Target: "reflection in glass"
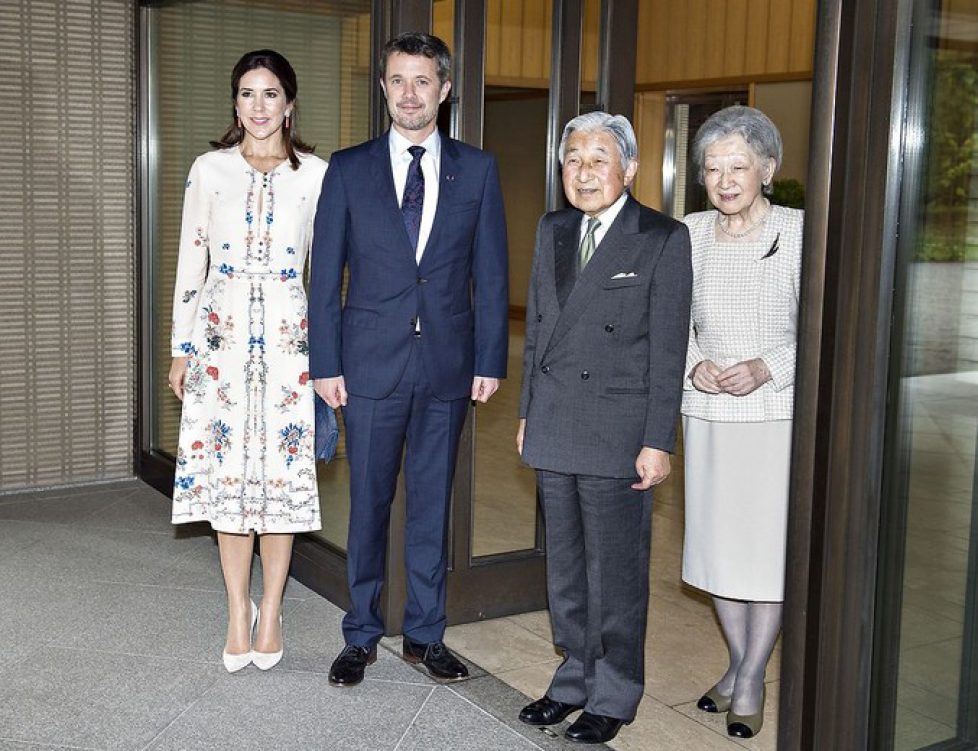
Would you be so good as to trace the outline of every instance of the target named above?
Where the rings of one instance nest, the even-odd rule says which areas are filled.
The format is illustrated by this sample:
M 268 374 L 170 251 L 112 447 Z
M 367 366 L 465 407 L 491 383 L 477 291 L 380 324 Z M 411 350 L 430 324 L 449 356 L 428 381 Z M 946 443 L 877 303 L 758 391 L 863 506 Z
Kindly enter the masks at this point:
M 973 32 L 978 16 L 975 9 L 950 13 L 938 11 L 932 27 L 936 36 L 927 40 L 925 69 L 928 76 L 925 166 L 919 209 L 908 221 L 916 223 L 915 255 L 907 270 L 908 288 L 901 384 L 901 436 L 908 507 L 899 654 L 895 748 L 917 749 L 958 737 L 961 720 L 959 704 L 963 666 L 974 647 L 976 625 L 968 615 L 969 550 L 975 543 L 975 459 L 978 442 L 978 251 L 974 227 L 978 226 L 978 147 L 973 139 L 978 123 L 978 53 Z
M 169 333 L 181 211 L 187 170 L 195 157 L 210 148 L 209 141 L 224 132 L 231 114 L 229 82 L 231 67 L 244 52 L 267 46 L 283 53 L 296 69 L 299 85 L 299 124 L 304 140 L 317 146 L 316 153 L 326 159 L 336 149 L 367 139 L 369 126 L 370 0 L 293 0 L 284 11 L 265 1 L 204 0 L 191 3 L 160 3 L 147 9 L 150 49 L 151 153 L 150 240 L 152 263 L 152 449 L 172 456 L 176 446 L 181 406 L 167 388 L 166 375 L 170 366 Z M 324 531 L 319 534 L 345 548 L 348 507 L 348 480 L 341 442 L 337 459 L 320 473 Z

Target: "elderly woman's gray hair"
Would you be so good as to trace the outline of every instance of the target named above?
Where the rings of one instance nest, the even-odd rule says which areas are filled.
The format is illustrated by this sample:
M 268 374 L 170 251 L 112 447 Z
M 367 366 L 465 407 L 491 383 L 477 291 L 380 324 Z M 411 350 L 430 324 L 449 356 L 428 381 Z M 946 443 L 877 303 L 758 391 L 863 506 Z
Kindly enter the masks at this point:
M 783 146 L 781 136 L 777 128 L 767 115 L 755 108 L 739 105 L 734 105 L 718 111 L 708 118 L 699 129 L 693 142 L 692 155 L 700 183 L 704 183 L 704 157 L 706 149 L 715 142 L 733 135 L 740 135 L 758 158 L 763 161 L 771 158 L 775 160 L 774 173 L 780 168 L 783 155 Z M 767 184 L 763 188 L 765 193 L 772 193 L 773 185 Z
M 576 131 L 589 132 L 607 132 L 613 137 L 618 147 L 621 160 L 622 170 L 626 171 L 630 162 L 638 160 L 638 149 L 636 137 L 631 124 L 627 118 L 622 115 L 611 115 L 601 110 L 580 115 L 570 120 L 564 127 L 558 151 L 559 161 L 563 164 L 567 142 L 571 134 Z

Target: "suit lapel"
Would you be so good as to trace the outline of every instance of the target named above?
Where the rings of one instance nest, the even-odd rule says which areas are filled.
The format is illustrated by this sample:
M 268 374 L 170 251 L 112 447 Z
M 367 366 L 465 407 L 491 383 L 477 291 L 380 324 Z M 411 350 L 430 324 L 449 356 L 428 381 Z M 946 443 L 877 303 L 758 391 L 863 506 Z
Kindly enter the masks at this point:
M 563 309 L 577 281 L 578 273 L 578 241 L 581 213 L 574 211 L 569 222 L 555 224 L 553 229 L 554 263 L 555 282 L 558 304 Z
M 566 298 L 546 349 L 548 351 L 566 335 L 587 308 L 606 280 L 621 270 L 619 259 L 644 240 L 638 233 L 639 206 L 630 196 L 616 220 L 606 233 L 589 263 L 577 276 L 577 281 Z M 559 297 L 561 273 L 558 268 L 556 272 Z M 576 268 L 576 248 L 572 259 Z
M 411 245 L 397 199 L 392 170 L 390 155 L 389 131 L 382 136 L 375 139 L 371 148 L 371 166 L 370 175 L 373 189 L 372 193 L 382 204 L 382 208 L 387 218 L 387 223 L 392 229 L 392 237 L 396 238 L 399 245 L 410 254 L 412 261 L 414 260 L 414 250 Z
M 432 227 L 422 257 L 421 264 L 424 265 L 430 254 L 434 254 L 439 246 L 440 236 L 444 230 L 444 226 L 448 209 L 452 202 L 452 197 L 461 172 L 460 156 L 457 148 L 453 140 L 441 134 L 441 154 L 439 168 L 439 180 L 437 205 Z

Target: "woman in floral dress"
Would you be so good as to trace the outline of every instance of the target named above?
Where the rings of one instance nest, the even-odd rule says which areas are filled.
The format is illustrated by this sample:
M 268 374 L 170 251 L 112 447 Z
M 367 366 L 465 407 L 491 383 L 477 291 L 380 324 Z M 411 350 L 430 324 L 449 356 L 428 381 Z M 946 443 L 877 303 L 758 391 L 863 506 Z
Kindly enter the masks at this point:
M 174 301 L 170 386 L 183 403 L 172 514 L 173 523 L 208 521 L 216 532 L 228 598 L 229 618 L 223 660 L 230 673 L 252 663 L 267 670 L 282 658 L 281 602 L 289 567 L 294 533 L 321 529 L 313 444 L 314 394 L 308 372 L 306 298 L 302 283 L 314 214 L 326 166 L 296 135 L 296 75 L 286 59 L 270 49 L 244 54 L 232 71 L 233 122 L 213 150 L 197 158 L 187 179 Z M 264 592 L 259 609 L 249 598 L 251 561 L 255 534 L 263 535 L 260 547 Z

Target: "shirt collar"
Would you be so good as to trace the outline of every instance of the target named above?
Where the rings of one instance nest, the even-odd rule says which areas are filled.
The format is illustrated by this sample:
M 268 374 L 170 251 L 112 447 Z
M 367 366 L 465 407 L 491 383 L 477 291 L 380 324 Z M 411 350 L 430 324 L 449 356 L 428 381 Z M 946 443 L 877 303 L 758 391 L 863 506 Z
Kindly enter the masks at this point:
M 596 217 L 601 223 L 600 229 L 607 230 L 613 224 L 628 198 L 629 193 L 626 189 L 617 200 L 603 212 Z M 582 215 L 582 228 L 586 228 L 588 220 L 591 218 L 586 213 Z
M 401 134 L 392 126 L 389 131 L 389 146 L 392 159 L 411 158 L 407 150 L 415 144 Z M 418 145 L 424 147 L 426 151 L 433 159 L 436 166 L 440 163 L 440 153 L 441 141 L 439 132 L 436 128 L 425 140 Z

